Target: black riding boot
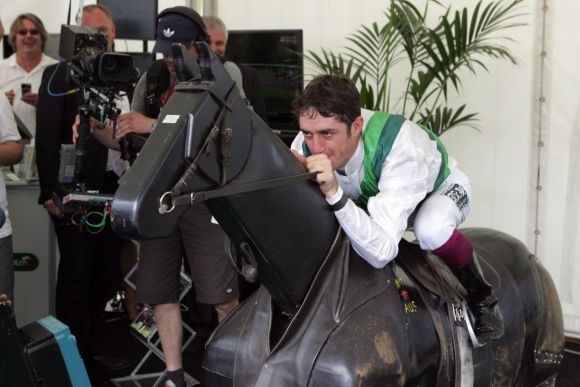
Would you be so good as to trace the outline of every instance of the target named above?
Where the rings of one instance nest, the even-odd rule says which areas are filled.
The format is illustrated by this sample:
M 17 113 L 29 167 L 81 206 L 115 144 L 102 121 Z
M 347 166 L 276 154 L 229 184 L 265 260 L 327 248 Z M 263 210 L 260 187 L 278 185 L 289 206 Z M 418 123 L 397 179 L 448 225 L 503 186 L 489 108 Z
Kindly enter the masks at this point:
M 498 300 L 495 295 L 492 287 L 484 278 L 475 253 L 469 263 L 458 269 L 454 269 L 455 274 L 468 293 L 468 305 L 475 321 L 474 328 L 477 339 L 482 344 L 498 339 L 503 335 L 503 321 L 498 315 L 496 305 Z

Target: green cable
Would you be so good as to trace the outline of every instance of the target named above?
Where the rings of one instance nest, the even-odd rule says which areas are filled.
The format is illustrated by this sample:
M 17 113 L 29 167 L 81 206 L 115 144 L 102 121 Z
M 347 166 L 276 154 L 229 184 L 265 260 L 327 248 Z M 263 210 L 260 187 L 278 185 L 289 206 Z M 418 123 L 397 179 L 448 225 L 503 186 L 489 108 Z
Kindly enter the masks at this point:
M 106 218 L 107 214 L 106 211 L 106 207 L 105 207 L 102 213 L 101 215 L 101 213 L 97 211 L 93 211 L 87 214 L 85 218 L 85 224 L 88 226 L 95 228 L 103 228 L 106 223 Z M 94 224 L 89 221 L 89 217 L 94 214 L 103 216 L 101 217 L 100 223 Z

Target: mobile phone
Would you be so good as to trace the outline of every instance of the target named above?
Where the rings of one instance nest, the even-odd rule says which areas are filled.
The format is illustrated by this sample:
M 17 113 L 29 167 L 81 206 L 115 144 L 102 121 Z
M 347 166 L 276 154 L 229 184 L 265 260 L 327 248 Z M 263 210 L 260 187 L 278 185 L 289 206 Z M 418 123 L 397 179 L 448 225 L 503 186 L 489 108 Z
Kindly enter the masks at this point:
M 21 91 L 23 95 L 31 91 L 31 84 L 29 83 L 22 83 L 21 86 Z

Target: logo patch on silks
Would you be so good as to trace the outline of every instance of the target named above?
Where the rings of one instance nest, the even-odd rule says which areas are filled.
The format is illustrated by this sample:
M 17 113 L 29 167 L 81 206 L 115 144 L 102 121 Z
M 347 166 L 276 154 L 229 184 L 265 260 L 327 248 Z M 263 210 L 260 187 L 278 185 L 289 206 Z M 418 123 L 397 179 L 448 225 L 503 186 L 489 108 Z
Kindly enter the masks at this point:
M 407 314 L 412 313 L 417 313 L 417 306 L 415 301 L 410 296 L 409 291 L 406 287 L 402 278 L 398 277 L 394 281 L 402 301 L 403 305 L 404 312 Z
M 13 265 L 15 271 L 33 271 L 37 269 L 39 265 L 39 259 L 34 255 L 30 253 L 14 253 L 13 258 Z
M 468 202 L 468 197 L 466 192 L 459 184 L 454 184 L 450 187 L 441 194 L 450 198 L 457 206 L 459 210 L 463 210 Z

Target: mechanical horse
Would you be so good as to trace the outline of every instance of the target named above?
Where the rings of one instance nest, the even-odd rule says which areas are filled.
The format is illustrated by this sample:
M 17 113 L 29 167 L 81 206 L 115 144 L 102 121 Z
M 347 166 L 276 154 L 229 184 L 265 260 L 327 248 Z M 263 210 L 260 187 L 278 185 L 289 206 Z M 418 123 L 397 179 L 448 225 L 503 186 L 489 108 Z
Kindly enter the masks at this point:
M 228 251 L 237 267 L 249 277 L 258 276 L 262 286 L 220 324 L 206 344 L 202 382 L 204 386 L 442 386 L 474 385 L 479 386 L 554 386 L 562 355 L 564 339 L 561 309 L 553 282 L 537 258 L 513 237 L 489 229 L 465 229 L 478 255 L 485 276 L 496 289 L 505 326 L 503 338 L 478 348 L 469 341 L 469 319 L 465 312 L 462 289 L 437 258 L 423 251 L 415 244 L 402 240 L 398 257 L 383 269 L 375 270 L 355 253 L 311 176 L 270 128 L 246 106 L 232 80 L 205 44 L 198 44 L 199 60 L 188 64 L 186 59 L 176 61 L 179 73 L 185 72 L 189 81 L 180 83 L 158 118 L 158 123 L 131 169 L 122 179 L 112 202 L 111 219 L 116 233 L 133 238 L 162 237 L 171 230 L 188 205 L 206 205 L 230 238 Z

